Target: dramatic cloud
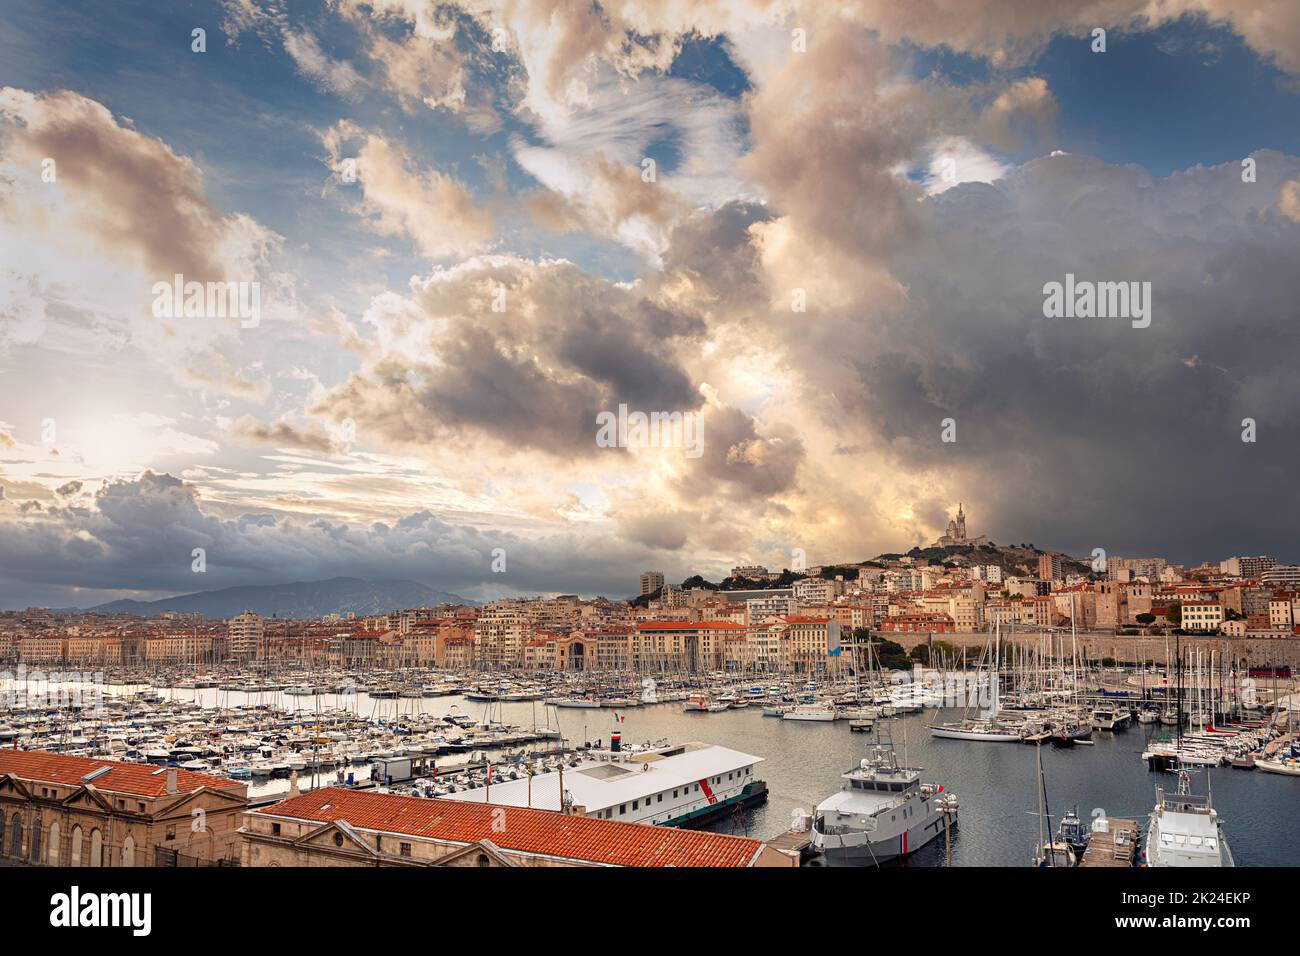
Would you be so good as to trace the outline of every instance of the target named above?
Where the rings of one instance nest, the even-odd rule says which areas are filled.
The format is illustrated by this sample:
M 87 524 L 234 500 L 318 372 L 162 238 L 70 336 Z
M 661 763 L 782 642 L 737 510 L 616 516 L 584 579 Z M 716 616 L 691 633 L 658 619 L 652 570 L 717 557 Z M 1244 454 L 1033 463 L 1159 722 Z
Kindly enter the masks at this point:
M 1231 29 L 1264 61 L 1300 74 L 1300 12 L 1283 0 L 1045 0 L 1039 3 L 863 0 L 628 0 L 599 4 L 535 0 L 343 0 L 306 10 L 274 0 L 223 0 L 217 18 L 228 42 L 203 60 L 205 88 L 176 93 L 171 109 L 82 65 L 0 93 L 0 603 L 60 603 L 340 574 L 412 578 L 478 597 L 505 590 L 628 593 L 640 566 L 714 574 L 747 557 L 781 567 L 798 547 L 814 562 L 861 558 L 932 539 L 961 499 L 977 532 L 1059 548 L 1212 557 L 1227 547 L 1289 554 L 1298 431 L 1294 263 L 1300 250 L 1300 162 L 1256 115 L 1207 154 L 1158 161 L 1066 114 L 1080 95 L 1042 55 L 1054 38 L 1178 26 L 1158 57 L 1190 56 Z M 151 288 L 180 272 L 188 280 L 258 282 L 264 322 L 153 314 Z M 1151 283 L 1151 323 L 1044 316 L 1044 285 L 1068 280 Z M 698 448 L 598 443 L 597 416 L 620 409 L 700 416 Z M 508 548 L 510 574 L 490 573 L 492 548 Z M 206 549 L 208 572 L 190 571 L 194 547 Z M 1240 441 L 1244 419 L 1257 423 L 1258 442 Z
M 5 513 L 15 511 L 0 497 L 6 547 L 0 550 L 0 606 L 27 606 L 35 593 L 48 603 L 109 601 L 128 592 L 145 596 L 212 589 L 247 583 L 315 579 L 342 575 L 417 580 L 475 597 L 491 566 L 494 548 L 506 548 L 510 571 L 508 587 L 523 593 L 584 590 L 595 584 L 614 593 L 627 589 L 620 569 L 647 560 L 652 552 L 644 545 L 613 541 L 602 535 L 567 533 L 534 540 L 508 531 L 488 531 L 447 522 L 424 510 L 367 525 L 322 519 L 312 520 L 266 511 L 248 512 L 225 518 L 214 515 L 192 486 L 170 475 L 147 472 L 136 479 L 110 483 L 95 494 L 92 508 L 52 505 L 17 521 Z M 206 572 L 194 572 L 194 548 L 204 549 Z M 555 563 L 564 554 L 563 568 Z
M 57 242 L 59 231 L 68 230 L 92 241 L 107 252 L 141 261 L 154 274 L 163 278 L 179 272 L 200 281 L 225 280 L 231 263 L 225 254 L 265 239 L 246 217 L 222 217 L 204 194 L 201 171 L 187 158 L 178 155 L 162 142 L 133 130 L 129 123 L 119 123 L 104 105 L 66 90 L 44 95 L 12 88 L 0 88 L 0 130 L 4 136 L 4 170 L 15 182 L 2 211 L 14 229 L 39 230 L 47 240 Z M 43 202 L 40 190 L 52 198 Z M 52 172 L 42 181 L 43 170 Z
M 364 132 L 349 123 L 340 123 L 325 134 L 324 140 L 334 172 L 345 181 L 352 179 L 359 183 L 364 197 L 359 209 L 369 227 L 381 235 L 407 237 L 432 261 L 481 251 L 493 233 L 492 218 L 477 207 L 463 183 L 435 168 L 418 169 L 403 149 L 381 136 Z M 360 142 L 356 154 L 344 152 L 347 141 Z

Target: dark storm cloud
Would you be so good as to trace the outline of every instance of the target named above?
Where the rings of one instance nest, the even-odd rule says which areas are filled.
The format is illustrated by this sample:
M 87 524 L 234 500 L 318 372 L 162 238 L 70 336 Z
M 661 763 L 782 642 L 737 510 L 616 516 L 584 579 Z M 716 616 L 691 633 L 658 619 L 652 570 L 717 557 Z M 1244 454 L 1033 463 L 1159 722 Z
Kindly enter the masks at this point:
M 537 264 L 504 259 L 486 259 L 430 281 L 417 292 L 418 309 L 374 316 L 380 341 L 371 345 L 365 366 L 318 403 L 318 410 L 337 419 L 353 418 L 359 429 L 401 442 L 428 443 L 452 434 L 485 435 L 518 449 L 533 449 L 557 455 L 595 454 L 596 415 L 624 403 L 647 412 L 688 410 L 700 404 L 698 389 L 676 355 L 679 348 L 689 350 L 706 329 L 700 318 L 587 274 L 566 262 Z M 385 334 L 395 338 L 416 337 L 424 344 L 421 350 L 384 348 Z M 505 298 L 500 312 L 492 307 L 498 289 Z
M 1266 152 L 1258 154 L 1259 182 L 1243 184 L 1237 162 L 1154 180 L 1135 167 L 1115 168 L 1085 157 L 1059 156 L 1033 161 L 994 185 L 960 185 L 929 203 L 928 241 L 894 264 L 894 274 L 909 287 L 908 307 L 901 316 L 877 317 L 866 337 L 845 337 L 843 356 L 860 388 L 838 400 L 849 419 L 872 430 L 895 463 L 905 469 L 953 469 L 951 486 L 982 507 L 977 530 L 1079 552 L 1102 546 L 1113 554 L 1152 552 L 1194 561 L 1262 550 L 1296 558 L 1292 530 L 1300 521 L 1300 504 L 1290 491 L 1300 462 L 1300 380 L 1293 371 L 1300 340 L 1295 304 L 1300 287 L 1300 228 L 1273 208 L 1282 183 L 1300 173 L 1300 160 Z M 1150 281 L 1153 302 L 1150 328 L 1134 328 L 1126 318 L 1045 318 L 1043 286 L 1070 273 L 1085 281 Z M 1258 442 L 1242 442 L 1242 419 L 1258 421 Z M 941 420 L 955 420 L 957 442 L 941 442 Z
M 146 472 L 137 479 L 111 482 L 96 494 L 96 509 L 51 509 L 39 517 L 17 522 L 0 512 L 0 607 L 25 607 L 33 604 L 84 605 L 113 599 L 125 592 L 159 594 L 342 576 L 411 579 L 472 597 L 486 593 L 558 591 L 589 593 L 594 589 L 617 597 L 632 593 L 634 582 L 623 569 L 644 563 L 657 545 L 564 533 L 531 540 L 512 532 L 453 525 L 424 510 L 389 523 L 359 524 L 252 513 L 225 520 L 206 510 L 195 489 L 172 475 Z M 204 548 L 207 570 L 199 574 L 192 570 L 193 548 Z M 494 548 L 506 549 L 506 573 L 492 572 Z

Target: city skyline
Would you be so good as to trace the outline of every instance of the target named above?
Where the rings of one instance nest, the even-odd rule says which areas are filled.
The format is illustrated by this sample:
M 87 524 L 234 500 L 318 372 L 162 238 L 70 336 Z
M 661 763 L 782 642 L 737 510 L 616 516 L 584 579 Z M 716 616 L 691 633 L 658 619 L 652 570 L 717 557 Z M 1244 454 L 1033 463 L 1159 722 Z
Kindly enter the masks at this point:
M 935 542 L 962 502 L 972 535 L 1069 554 L 1158 555 L 1186 565 L 1265 553 L 1292 562 L 1300 383 L 1292 371 L 1300 223 L 1300 23 L 1279 3 L 1262 19 L 1215 0 L 1171 4 L 1157 18 L 1139 1 L 1008 8 L 976 2 L 961 19 L 880 4 L 741 3 L 691 10 L 655 3 L 548 9 L 475 0 L 440 7 L 415 0 L 288 5 L 270 0 L 228 0 L 102 18 L 86 3 L 32 4 L 9 13 L 0 59 L 0 608 L 64 607 L 335 576 L 414 580 L 473 599 L 544 593 L 634 595 L 642 571 L 721 578 L 732 565 L 854 562 Z M 228 311 L 212 314 L 216 283 L 232 283 Z M 189 282 L 206 288 L 189 312 Z

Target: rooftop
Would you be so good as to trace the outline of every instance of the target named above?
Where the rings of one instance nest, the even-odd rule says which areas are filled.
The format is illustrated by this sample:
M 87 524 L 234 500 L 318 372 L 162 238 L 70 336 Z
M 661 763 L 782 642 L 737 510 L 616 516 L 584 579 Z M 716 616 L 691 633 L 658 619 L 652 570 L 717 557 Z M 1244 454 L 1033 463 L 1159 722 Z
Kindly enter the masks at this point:
M 120 762 L 56 754 L 44 751 L 5 750 L 0 750 L 0 776 L 11 774 L 21 779 L 73 786 L 81 786 L 87 776 L 105 768 L 110 768 L 89 781 L 97 790 L 155 797 L 167 795 L 168 772 L 175 771 L 177 792 L 188 793 L 205 787 L 215 789 L 245 789 L 243 785 L 229 779 L 175 768 L 145 764 Z
M 505 828 L 500 827 L 499 806 L 366 792 L 327 787 L 255 812 L 259 815 L 283 817 L 325 823 L 342 820 L 355 828 L 467 844 L 487 839 L 503 850 L 537 854 L 611 865 L 651 867 L 661 866 L 742 867 L 751 865 L 764 845 L 757 839 L 565 815 L 545 810 L 510 807 Z
M 761 762 L 763 758 L 714 745 L 691 743 L 669 749 L 667 757 L 658 752 L 627 753 L 627 760 L 564 771 L 564 788 L 572 797 L 573 803 L 595 812 L 666 790 L 692 785 L 704 778 L 727 774 Z M 528 779 L 494 782 L 490 789 L 493 803 L 559 810 L 559 773 L 536 774 L 531 781 L 531 792 Z M 487 800 L 487 788 L 476 788 L 458 792 L 442 799 L 483 803 Z

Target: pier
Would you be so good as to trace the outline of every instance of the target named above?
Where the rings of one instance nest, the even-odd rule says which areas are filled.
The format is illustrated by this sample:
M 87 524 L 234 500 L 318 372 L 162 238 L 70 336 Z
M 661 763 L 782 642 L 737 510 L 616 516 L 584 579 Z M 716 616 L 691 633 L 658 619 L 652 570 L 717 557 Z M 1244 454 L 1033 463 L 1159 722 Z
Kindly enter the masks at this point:
M 1126 868 L 1136 866 L 1140 830 L 1136 821 L 1118 818 L 1108 818 L 1106 830 L 1092 830 L 1080 864 L 1081 867 Z
M 802 863 L 813 854 L 811 829 L 800 830 L 792 829 L 768 841 L 767 845 L 781 852 L 796 858 Z

